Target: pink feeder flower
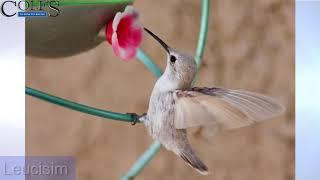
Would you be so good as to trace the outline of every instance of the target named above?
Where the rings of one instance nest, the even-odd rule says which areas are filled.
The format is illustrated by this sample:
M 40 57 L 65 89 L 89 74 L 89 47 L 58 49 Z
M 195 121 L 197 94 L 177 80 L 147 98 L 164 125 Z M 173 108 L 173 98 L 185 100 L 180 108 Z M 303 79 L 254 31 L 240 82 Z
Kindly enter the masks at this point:
M 112 45 L 113 50 L 116 55 L 125 61 L 129 61 L 135 57 L 137 52 L 137 49 L 141 43 L 142 39 L 142 27 L 138 20 L 139 15 L 137 11 L 134 10 L 132 6 L 127 6 L 123 12 L 118 12 L 112 21 L 108 23 L 106 30 L 106 38 L 108 42 Z

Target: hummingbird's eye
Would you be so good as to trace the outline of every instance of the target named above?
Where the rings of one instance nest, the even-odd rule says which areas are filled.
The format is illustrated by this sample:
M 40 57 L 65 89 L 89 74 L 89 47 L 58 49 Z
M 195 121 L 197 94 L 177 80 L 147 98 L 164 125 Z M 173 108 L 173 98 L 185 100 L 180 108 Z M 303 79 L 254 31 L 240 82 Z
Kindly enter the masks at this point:
M 176 59 L 176 57 L 172 55 L 171 54 L 170 59 L 171 63 L 175 63 Z

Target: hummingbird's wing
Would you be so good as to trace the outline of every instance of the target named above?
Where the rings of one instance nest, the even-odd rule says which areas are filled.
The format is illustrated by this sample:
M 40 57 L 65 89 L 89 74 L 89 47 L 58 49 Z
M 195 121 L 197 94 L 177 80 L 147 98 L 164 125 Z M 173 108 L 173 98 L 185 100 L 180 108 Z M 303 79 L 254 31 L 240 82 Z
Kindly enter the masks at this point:
M 269 119 L 284 112 L 284 108 L 274 100 L 270 98 L 260 94 L 245 91 L 224 89 L 220 88 L 203 88 L 195 87 L 188 91 L 178 90 L 174 91 L 174 96 L 176 103 L 176 107 L 174 124 L 177 129 L 184 129 L 199 126 L 213 126 L 218 129 L 230 129 L 243 127 L 266 119 Z

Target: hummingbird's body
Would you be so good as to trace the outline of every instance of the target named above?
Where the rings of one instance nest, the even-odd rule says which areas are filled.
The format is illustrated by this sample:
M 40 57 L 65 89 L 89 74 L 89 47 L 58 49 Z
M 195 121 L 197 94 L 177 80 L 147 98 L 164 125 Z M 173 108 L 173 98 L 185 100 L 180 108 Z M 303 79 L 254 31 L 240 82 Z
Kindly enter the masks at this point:
M 174 70 L 169 64 L 163 74 L 160 78 L 159 78 L 154 87 L 150 98 L 149 107 L 147 114 L 142 120 L 153 138 L 160 141 L 163 146 L 167 149 L 173 152 L 184 159 L 191 166 L 197 169 L 200 173 L 204 174 L 207 173 L 207 168 L 200 160 L 195 154 L 192 150 L 187 137 L 187 133 L 186 129 L 176 129 L 174 124 L 175 114 L 175 102 L 176 104 L 175 91 L 178 90 L 188 90 L 191 88 L 191 84 L 196 72 L 196 65 L 194 60 L 192 56 L 185 54 L 185 57 L 189 57 L 189 61 L 192 63 L 185 63 L 189 67 L 184 67 L 187 71 L 184 73 Z M 171 49 L 172 54 L 175 50 Z
M 209 169 L 205 166 L 192 149 L 187 137 L 187 128 L 199 126 L 213 128 L 210 130 L 229 129 L 243 127 L 265 119 L 269 119 L 274 116 L 280 114 L 284 110 L 282 106 L 271 99 L 263 95 L 244 91 L 224 89 L 222 88 L 191 87 L 197 68 L 193 56 L 180 52 L 175 49 L 171 48 L 152 32 L 145 28 L 146 31 L 151 35 L 164 47 L 167 52 L 167 65 L 163 74 L 157 81 L 151 94 L 148 111 L 146 115 L 140 117 L 139 120 L 144 123 L 152 137 L 160 142 L 166 149 L 171 151 L 182 158 L 186 163 L 202 174 L 207 174 Z

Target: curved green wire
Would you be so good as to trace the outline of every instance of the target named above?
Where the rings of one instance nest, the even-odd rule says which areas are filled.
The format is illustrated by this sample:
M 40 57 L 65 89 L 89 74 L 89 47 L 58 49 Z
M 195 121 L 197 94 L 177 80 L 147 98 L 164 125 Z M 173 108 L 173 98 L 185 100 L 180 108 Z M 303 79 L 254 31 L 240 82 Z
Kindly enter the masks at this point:
M 158 141 L 154 141 L 150 146 L 139 158 L 134 164 L 131 168 L 127 173 L 126 175 L 121 177 L 121 180 L 131 180 L 141 172 L 144 168 L 153 158 L 160 149 L 161 145 L 162 144 Z
M 202 6 L 201 21 L 199 34 L 199 38 L 196 52 L 195 59 L 198 68 L 199 68 L 201 64 L 201 60 L 204 52 L 207 36 L 208 29 L 209 15 L 210 0 L 202 0 Z M 121 176 L 121 180 L 131 180 L 141 172 L 148 163 L 149 163 L 159 150 L 162 144 L 158 141 L 154 141 L 154 142 L 141 156 L 134 164 L 131 168 L 127 173 L 127 174 L 122 177 Z M 141 60 L 148 68 L 150 70 L 155 74 L 157 75 L 151 66 L 150 67 L 149 61 L 153 61 L 150 59 L 144 59 L 146 57 L 142 56 L 138 56 L 138 58 L 142 58 L 143 60 Z
M 159 78 L 161 76 L 162 72 L 160 68 L 156 65 L 152 59 L 139 48 L 137 52 L 137 57 L 147 68 L 149 70 L 157 77 Z
M 208 32 L 209 18 L 209 14 L 210 0 L 202 0 L 202 4 L 201 17 L 200 27 L 198 41 L 195 57 L 195 59 L 198 69 L 199 69 L 201 65 L 201 61 L 204 53 L 206 42 Z
M 55 96 L 45 93 L 29 87 L 25 87 L 25 93 L 28 95 L 41 99 L 45 101 L 65 107 L 73 110 L 93 115 L 105 118 L 122 121 L 127 122 L 132 122 L 138 119 L 138 116 L 133 113 L 129 113 L 125 114 L 108 111 L 92 107 L 74 102 Z

